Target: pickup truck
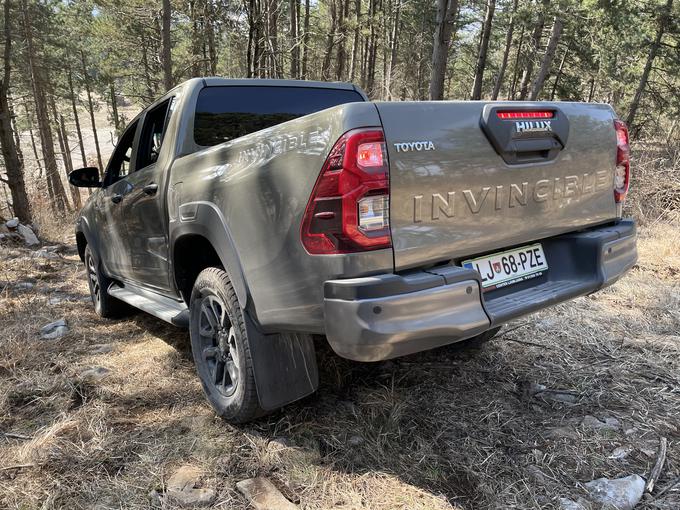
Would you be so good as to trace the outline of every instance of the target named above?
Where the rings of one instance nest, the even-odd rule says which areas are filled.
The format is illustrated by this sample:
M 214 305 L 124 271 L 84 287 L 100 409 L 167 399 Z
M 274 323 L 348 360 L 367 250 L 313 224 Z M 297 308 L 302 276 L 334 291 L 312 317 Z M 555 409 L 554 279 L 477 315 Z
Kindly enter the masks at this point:
M 319 384 L 314 339 L 323 334 L 337 355 L 363 362 L 383 360 L 473 338 L 486 341 L 509 321 L 566 300 L 594 292 L 614 282 L 637 262 L 635 222 L 622 218 L 622 207 L 630 182 L 628 131 L 608 105 L 565 102 L 372 102 L 353 84 L 302 81 L 196 78 L 177 86 L 133 119 L 121 136 L 101 179 L 97 168 L 76 169 L 69 178 L 72 185 L 95 188 L 76 221 L 77 248 L 86 268 L 95 311 L 103 317 L 120 317 L 131 306 L 189 330 L 195 366 L 209 402 L 222 417 L 233 423 L 248 421 L 314 392 Z

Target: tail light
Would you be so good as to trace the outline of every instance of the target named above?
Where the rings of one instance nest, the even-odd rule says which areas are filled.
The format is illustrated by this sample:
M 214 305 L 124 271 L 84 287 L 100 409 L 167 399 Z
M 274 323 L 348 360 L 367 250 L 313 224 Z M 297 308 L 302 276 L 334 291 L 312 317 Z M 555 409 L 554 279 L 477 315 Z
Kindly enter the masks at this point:
M 389 169 L 383 130 L 370 128 L 348 131 L 336 142 L 329 154 L 320 173 L 308 203 L 302 223 L 301 238 L 306 251 L 311 254 L 336 254 L 372 250 L 391 247 L 389 227 Z
M 614 186 L 614 195 L 616 203 L 621 203 L 625 200 L 630 184 L 630 151 L 628 130 L 626 124 L 622 121 L 618 120 L 614 120 L 614 124 L 617 138 L 617 149 L 616 164 Z

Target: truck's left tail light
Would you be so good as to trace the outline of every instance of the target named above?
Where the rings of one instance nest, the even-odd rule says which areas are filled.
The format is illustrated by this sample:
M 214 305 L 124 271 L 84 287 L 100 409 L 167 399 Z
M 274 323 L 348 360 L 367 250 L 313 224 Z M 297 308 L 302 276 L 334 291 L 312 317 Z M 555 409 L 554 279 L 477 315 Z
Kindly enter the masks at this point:
M 389 166 L 383 131 L 375 128 L 348 131 L 335 143 L 324 164 L 309 200 L 302 223 L 301 238 L 306 251 L 311 254 L 333 254 L 357 252 L 391 247 L 389 220 Z
M 621 203 L 625 200 L 630 184 L 630 157 L 629 134 L 626 124 L 622 121 L 618 120 L 614 120 L 614 124 L 616 133 L 617 145 L 617 150 L 615 174 L 614 189 L 615 203 Z

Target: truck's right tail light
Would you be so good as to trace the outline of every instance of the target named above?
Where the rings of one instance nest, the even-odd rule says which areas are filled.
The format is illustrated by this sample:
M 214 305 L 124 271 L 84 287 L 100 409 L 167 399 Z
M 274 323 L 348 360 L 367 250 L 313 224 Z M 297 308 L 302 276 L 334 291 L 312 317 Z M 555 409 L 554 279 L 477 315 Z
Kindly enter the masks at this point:
M 621 203 L 625 200 L 630 184 L 630 155 L 629 134 L 626 124 L 622 121 L 618 120 L 614 120 L 614 124 L 616 133 L 617 145 L 617 149 L 616 164 L 614 186 L 614 195 L 616 203 Z
M 335 143 L 324 164 L 307 205 L 301 228 L 301 241 L 309 254 L 329 254 L 348 253 L 386 248 L 391 246 L 389 226 L 389 168 L 383 131 L 377 127 L 348 131 Z

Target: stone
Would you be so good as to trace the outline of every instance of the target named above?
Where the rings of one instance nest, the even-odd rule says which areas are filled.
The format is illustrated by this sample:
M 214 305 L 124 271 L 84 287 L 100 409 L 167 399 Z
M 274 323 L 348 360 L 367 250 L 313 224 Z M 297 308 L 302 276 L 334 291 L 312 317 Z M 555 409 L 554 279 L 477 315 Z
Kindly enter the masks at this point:
M 195 466 L 189 465 L 184 465 L 179 468 L 171 475 L 166 484 L 168 490 L 181 491 L 188 489 L 193 489 L 198 483 L 203 473 L 202 470 Z
M 358 435 L 354 435 L 349 438 L 347 442 L 349 446 L 353 446 L 354 447 L 359 446 L 365 442 L 364 438 Z
M 92 381 L 98 381 L 103 379 L 110 374 L 110 370 L 103 367 L 95 367 L 88 369 L 84 370 L 80 375 L 82 379 Z
M 620 460 L 624 459 L 629 456 L 632 451 L 633 451 L 633 447 L 629 445 L 626 445 L 615 448 L 609 456 L 610 459 Z
M 18 232 L 22 237 L 26 245 L 31 246 L 40 244 L 39 240 L 31 228 L 23 225 L 19 224 L 17 228 Z
M 93 354 L 105 354 L 110 352 L 113 350 L 113 346 L 110 344 L 95 344 L 91 346 L 92 348 L 90 352 Z
M 633 510 L 642 497 L 645 489 L 645 480 L 636 474 L 622 478 L 614 479 L 600 478 L 584 484 L 594 501 L 603 505 L 608 505 L 619 510 Z
M 48 251 L 44 249 L 41 249 L 31 253 L 31 257 L 34 258 L 42 258 L 46 259 L 51 260 L 59 259 L 61 257 L 59 255 L 53 252 Z
M 166 494 L 167 499 L 182 507 L 205 507 L 210 506 L 216 497 L 216 492 L 212 489 L 203 488 L 199 489 L 192 489 L 181 491 L 170 490 Z
M 236 485 L 237 489 L 245 497 L 255 510 L 295 510 L 299 507 L 286 499 L 277 488 L 273 485 L 271 481 L 263 477 L 258 477 L 239 481 Z
M 615 431 L 621 429 L 621 424 L 619 420 L 615 418 L 611 417 L 606 418 L 602 421 L 595 417 L 591 415 L 586 415 L 583 419 L 581 423 L 583 427 L 592 429 L 597 430 L 608 430 Z
M 10 229 L 16 229 L 19 224 L 19 219 L 15 217 L 9 220 L 4 225 Z
M 15 290 L 30 290 L 34 288 L 35 284 L 36 283 L 30 282 L 18 282 L 13 286 Z
M 50 323 L 42 327 L 40 333 L 41 338 L 44 339 L 50 340 L 59 338 L 65 335 L 69 330 L 67 325 L 65 319 L 60 319 L 60 320 Z
M 562 510 L 587 510 L 591 507 L 589 503 L 580 498 L 576 501 L 566 498 L 559 498 L 559 508 Z

